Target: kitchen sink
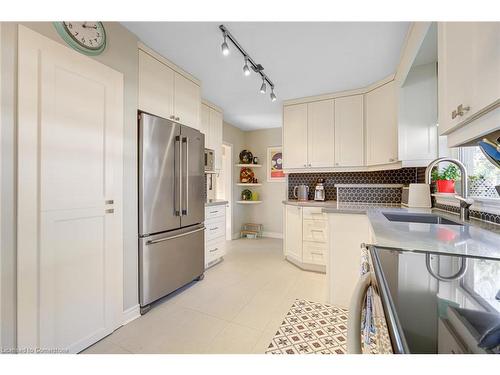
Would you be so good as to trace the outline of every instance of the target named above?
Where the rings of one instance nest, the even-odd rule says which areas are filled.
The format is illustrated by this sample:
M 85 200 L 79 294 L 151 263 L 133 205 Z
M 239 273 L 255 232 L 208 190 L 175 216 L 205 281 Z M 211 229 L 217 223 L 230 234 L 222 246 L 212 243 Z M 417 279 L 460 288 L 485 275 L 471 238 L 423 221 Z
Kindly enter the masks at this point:
M 382 213 L 389 221 L 402 222 L 420 223 L 435 224 L 454 225 L 463 226 L 463 224 L 456 222 L 434 214 L 428 214 L 406 213 L 394 213 L 384 212 Z

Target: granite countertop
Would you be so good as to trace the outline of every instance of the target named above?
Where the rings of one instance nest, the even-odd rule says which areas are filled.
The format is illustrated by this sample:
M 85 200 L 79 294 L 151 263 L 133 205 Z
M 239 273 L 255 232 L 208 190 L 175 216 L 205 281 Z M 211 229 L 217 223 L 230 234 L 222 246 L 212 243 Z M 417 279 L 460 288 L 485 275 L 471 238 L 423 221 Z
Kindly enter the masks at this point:
M 324 212 L 337 213 L 351 213 L 366 214 L 368 208 L 388 208 L 393 207 L 400 208 L 401 206 L 398 202 L 397 204 L 385 203 L 362 203 L 338 202 L 334 200 L 320 201 L 308 200 L 310 201 L 286 200 L 281 202 L 286 205 L 300 206 L 307 207 L 322 207 Z
M 351 213 L 366 214 L 373 230 L 375 245 L 382 248 L 389 248 L 407 251 L 464 256 L 494 260 L 500 260 L 500 226 L 473 219 L 463 223 L 457 214 L 448 213 L 437 209 L 425 209 L 381 206 L 377 204 L 364 204 L 341 203 L 323 208 L 324 213 Z M 432 213 L 464 225 L 431 224 L 389 221 L 382 213 Z
M 214 199 L 216 200 L 211 200 L 207 202 L 205 202 L 205 205 L 206 207 L 211 206 L 220 205 L 224 205 L 228 203 L 228 201 L 220 199 Z

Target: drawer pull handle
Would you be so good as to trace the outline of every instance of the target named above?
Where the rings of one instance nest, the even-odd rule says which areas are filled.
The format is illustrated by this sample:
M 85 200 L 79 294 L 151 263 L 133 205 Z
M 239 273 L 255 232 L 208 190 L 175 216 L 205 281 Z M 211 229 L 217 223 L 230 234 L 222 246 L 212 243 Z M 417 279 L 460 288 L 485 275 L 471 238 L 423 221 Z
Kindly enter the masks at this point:
M 220 211 L 211 211 L 210 214 L 215 214 L 219 212 Z
M 219 229 L 218 227 L 213 227 L 215 228 L 210 228 L 211 231 Z
M 311 252 L 311 254 L 319 255 L 323 255 L 323 253 L 321 252 Z
M 218 250 L 218 248 L 214 248 L 214 249 L 208 251 L 210 252 L 214 252 Z

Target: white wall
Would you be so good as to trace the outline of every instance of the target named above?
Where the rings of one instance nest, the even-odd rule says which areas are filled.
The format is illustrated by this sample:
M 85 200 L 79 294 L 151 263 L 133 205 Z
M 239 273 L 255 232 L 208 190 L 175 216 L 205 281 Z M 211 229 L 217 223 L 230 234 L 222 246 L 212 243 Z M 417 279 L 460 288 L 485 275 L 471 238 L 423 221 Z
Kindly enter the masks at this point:
M 258 157 L 262 168 L 254 168 L 255 174 L 262 186 L 253 189 L 258 192 L 263 203 L 256 205 L 244 205 L 233 203 L 233 213 L 232 221 L 233 238 L 239 235 L 239 231 L 243 223 L 250 222 L 264 224 L 264 235 L 281 238 L 282 236 L 282 200 L 286 199 L 286 182 L 267 182 L 266 168 L 267 161 L 266 159 L 267 147 L 272 146 L 281 146 L 282 142 L 282 128 L 278 128 L 249 131 L 243 131 L 225 122 L 223 129 L 223 141 L 233 145 L 233 164 L 239 163 L 239 154 L 243 149 L 247 149 L 251 151 L 253 155 Z M 236 185 L 239 180 L 239 168 L 235 167 L 233 171 L 233 202 L 241 199 L 241 195 L 242 187 Z
M 436 63 L 431 63 L 411 67 L 403 86 L 400 88 L 399 99 L 399 113 L 398 117 L 399 129 L 399 156 L 400 160 L 410 161 L 422 161 L 420 165 L 425 166 L 431 160 L 435 159 L 438 153 L 437 128 L 438 117 L 437 78 L 437 67 Z
M 240 188 L 235 184 L 239 179 L 239 169 L 233 166 L 232 203 L 233 201 L 232 214 L 232 224 L 233 238 L 237 238 L 242 224 L 248 221 L 248 210 L 243 206 L 234 202 L 240 199 Z M 223 141 L 232 145 L 233 155 L 232 154 L 233 164 L 237 163 L 239 159 L 239 152 L 245 148 L 245 134 L 242 130 L 224 122 L 223 125 Z
M 1 331 L 1 346 L 6 347 L 15 347 L 16 285 L 16 226 L 15 192 L 16 188 L 16 151 L 17 73 L 17 23 L 2 23 L 1 63 L 1 96 L 2 100 L 1 123 L 1 161 L 2 165 L 1 192 L 1 263 L 1 305 L 2 310 Z M 123 221 L 124 239 L 124 298 L 123 305 L 124 311 L 138 305 L 138 294 L 137 187 L 137 95 L 138 61 L 137 37 L 118 23 L 104 23 L 108 39 L 108 46 L 101 55 L 92 58 L 124 74 L 124 140 L 123 203 L 124 217 Z M 64 43 L 50 22 L 22 23 L 35 31 L 64 45 Z
M 263 224 L 264 232 L 266 236 L 282 238 L 283 233 L 282 224 L 282 202 L 286 197 L 286 182 L 267 182 L 267 148 L 271 146 L 282 146 L 282 128 L 272 128 L 245 132 L 245 142 L 248 149 L 252 152 L 254 156 L 258 156 L 263 168 L 256 168 L 255 171 L 258 179 L 262 186 L 254 189 L 259 193 L 262 203 L 260 204 L 246 207 L 249 215 L 248 218 L 250 222 Z

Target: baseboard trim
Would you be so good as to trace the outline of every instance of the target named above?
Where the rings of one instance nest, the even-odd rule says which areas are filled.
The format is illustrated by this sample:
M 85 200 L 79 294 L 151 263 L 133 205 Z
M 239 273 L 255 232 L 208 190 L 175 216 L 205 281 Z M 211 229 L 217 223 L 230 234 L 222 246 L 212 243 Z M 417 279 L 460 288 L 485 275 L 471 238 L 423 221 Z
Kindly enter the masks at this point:
M 140 317 L 140 308 L 139 304 L 138 304 L 128 309 L 123 311 L 122 316 L 122 325 L 125 325 L 129 323 L 139 317 Z
M 264 237 L 272 238 L 283 239 L 283 234 L 279 232 L 267 232 L 265 230 L 262 234 L 263 238 Z

